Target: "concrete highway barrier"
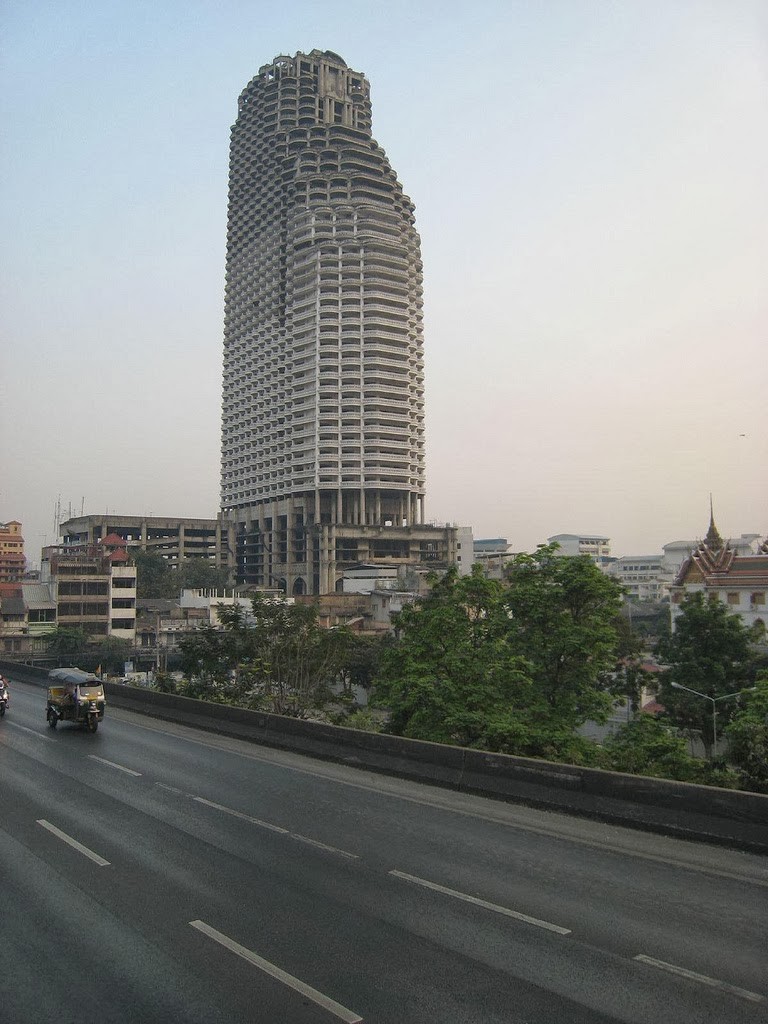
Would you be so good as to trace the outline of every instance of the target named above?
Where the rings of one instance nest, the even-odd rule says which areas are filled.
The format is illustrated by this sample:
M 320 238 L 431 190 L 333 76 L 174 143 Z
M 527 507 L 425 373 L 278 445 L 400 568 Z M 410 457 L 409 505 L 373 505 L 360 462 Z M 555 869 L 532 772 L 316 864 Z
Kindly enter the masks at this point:
M 162 693 L 147 688 L 107 683 L 107 724 L 110 704 L 161 719 L 265 745 L 470 793 L 700 841 L 768 854 L 768 796 L 499 754 L 316 723 Z M 0 672 L 12 679 L 46 685 L 48 670 L 0 660 Z

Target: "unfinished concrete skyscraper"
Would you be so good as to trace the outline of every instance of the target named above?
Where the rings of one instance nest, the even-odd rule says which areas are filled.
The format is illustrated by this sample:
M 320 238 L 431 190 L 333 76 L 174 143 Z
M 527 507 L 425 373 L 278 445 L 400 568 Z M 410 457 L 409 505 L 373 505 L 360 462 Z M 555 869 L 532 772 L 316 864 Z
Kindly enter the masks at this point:
M 412 204 L 372 134 L 369 83 L 335 53 L 316 50 L 266 64 L 240 95 L 237 120 L 231 131 L 223 379 L 221 491 L 222 513 L 234 526 L 238 581 L 283 588 L 288 594 L 323 594 L 338 588 L 343 567 L 363 561 L 450 561 L 454 542 L 446 531 L 424 526 L 424 421 L 422 300 L 422 266 Z

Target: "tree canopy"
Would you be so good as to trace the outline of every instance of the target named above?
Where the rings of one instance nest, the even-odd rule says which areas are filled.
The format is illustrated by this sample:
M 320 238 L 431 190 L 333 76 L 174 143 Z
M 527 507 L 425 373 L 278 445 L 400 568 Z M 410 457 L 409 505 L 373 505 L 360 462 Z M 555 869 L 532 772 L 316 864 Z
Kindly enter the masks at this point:
M 193 558 L 184 560 L 178 568 L 173 568 L 161 554 L 136 548 L 130 552 L 137 568 L 137 597 L 145 599 L 177 599 L 182 589 L 222 589 L 228 586 L 228 571 L 223 568 L 217 568 L 204 558 Z
M 70 655 L 75 655 L 84 650 L 87 645 L 87 638 L 83 629 L 79 627 L 59 626 L 45 635 L 44 642 L 48 651 L 59 656 Z
M 768 672 L 764 671 L 759 674 L 753 691 L 745 694 L 743 701 L 735 707 L 727 733 L 731 759 L 738 771 L 744 788 L 761 793 L 768 793 Z
M 392 731 L 412 737 L 540 756 L 555 756 L 575 744 L 574 730 L 587 719 L 604 719 L 612 704 L 618 645 L 617 619 L 622 593 L 617 583 L 602 574 L 589 558 L 557 556 L 556 545 L 545 545 L 532 554 L 520 554 L 512 561 L 505 582 L 487 580 L 479 566 L 462 578 L 454 568 L 434 581 L 430 594 L 395 616 L 396 643 L 385 653 L 376 687 L 376 701 L 390 709 Z
M 325 630 L 319 626 L 315 606 L 275 601 L 257 594 L 252 599 L 252 614 L 248 615 L 240 605 L 218 607 L 222 630 L 207 626 L 181 641 L 183 671 L 191 678 L 189 693 L 209 699 L 227 700 L 276 713 L 300 717 L 324 706 L 332 696 L 332 686 L 338 679 L 351 636 L 346 629 Z
M 678 727 L 699 732 L 708 754 L 712 754 L 714 729 L 713 704 L 706 696 L 715 700 L 717 717 L 723 729 L 737 707 L 736 700 L 718 700 L 749 685 L 754 668 L 754 659 L 750 644 L 750 632 L 738 615 L 732 614 L 716 594 L 705 595 L 701 590 L 684 595 L 673 633 L 660 640 L 657 650 L 667 667 L 662 676 L 659 698 L 669 717 Z M 674 687 L 672 683 L 697 691 L 704 697 Z

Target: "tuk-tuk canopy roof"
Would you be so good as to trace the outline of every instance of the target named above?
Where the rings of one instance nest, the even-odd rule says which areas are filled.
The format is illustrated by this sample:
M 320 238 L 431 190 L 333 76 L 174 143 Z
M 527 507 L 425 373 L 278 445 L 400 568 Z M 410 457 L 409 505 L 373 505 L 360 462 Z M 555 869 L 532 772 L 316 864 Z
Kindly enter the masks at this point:
M 52 670 L 49 674 L 49 679 L 53 682 L 61 684 L 69 683 L 83 685 L 101 685 L 101 680 L 92 673 L 72 667 L 68 668 L 60 668 Z

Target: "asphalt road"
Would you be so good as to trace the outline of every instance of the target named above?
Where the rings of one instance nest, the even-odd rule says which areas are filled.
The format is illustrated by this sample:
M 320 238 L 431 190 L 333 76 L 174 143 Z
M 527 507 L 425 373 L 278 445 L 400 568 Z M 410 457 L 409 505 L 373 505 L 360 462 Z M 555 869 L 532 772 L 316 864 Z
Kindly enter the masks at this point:
M 368 1024 L 665 1024 L 768 1022 L 768 859 L 473 797 L 329 764 L 157 721 L 112 707 L 95 736 L 62 723 L 55 732 L 46 726 L 44 690 L 11 681 L 11 708 L 0 724 L 0 1018 L 3 1024 L 165 1022 L 325 1024 L 364 1021 Z

